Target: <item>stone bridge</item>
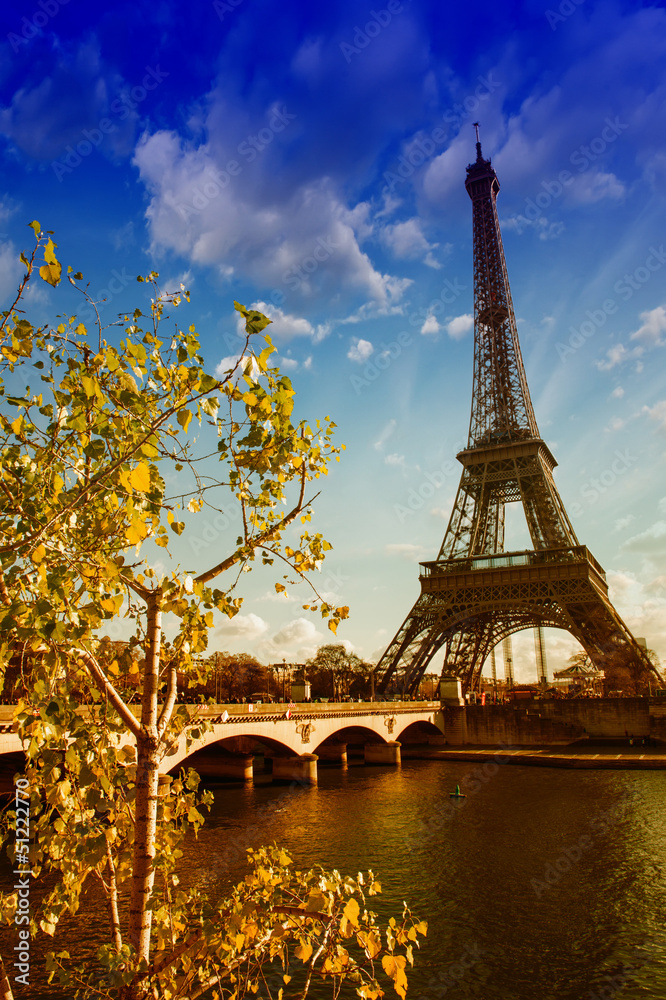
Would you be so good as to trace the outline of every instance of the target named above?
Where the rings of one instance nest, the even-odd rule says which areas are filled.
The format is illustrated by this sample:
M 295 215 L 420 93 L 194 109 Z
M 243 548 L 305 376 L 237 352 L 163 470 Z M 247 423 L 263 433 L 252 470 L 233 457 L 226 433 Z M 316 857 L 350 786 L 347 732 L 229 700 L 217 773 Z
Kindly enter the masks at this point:
M 331 703 L 301 704 L 290 708 L 287 704 L 199 705 L 188 706 L 192 714 L 212 724 L 212 730 L 191 741 L 189 747 L 184 736 L 172 745 L 160 768 L 162 774 L 176 773 L 182 766 L 192 766 L 204 777 L 232 777 L 244 780 L 252 780 L 255 755 L 263 753 L 264 767 L 271 770 L 275 781 L 317 782 L 317 761 L 324 760 L 344 764 L 347 759 L 347 747 L 351 745 L 362 752 L 366 763 L 393 765 L 400 763 L 401 740 L 423 743 L 443 737 L 444 729 L 444 714 L 439 702 L 373 702 L 369 703 Z M 21 768 L 22 745 L 12 723 L 13 706 L 0 706 L 0 772 L 3 788 L 13 773 Z

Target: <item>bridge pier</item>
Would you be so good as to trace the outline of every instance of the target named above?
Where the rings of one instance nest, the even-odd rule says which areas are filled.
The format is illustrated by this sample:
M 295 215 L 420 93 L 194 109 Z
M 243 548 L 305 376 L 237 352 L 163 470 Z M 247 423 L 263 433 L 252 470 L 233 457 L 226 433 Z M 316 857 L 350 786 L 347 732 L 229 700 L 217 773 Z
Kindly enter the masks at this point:
M 365 764 L 397 765 L 401 763 L 401 743 L 397 741 L 390 741 L 386 743 L 370 743 L 365 745 L 364 751 Z
M 336 763 L 345 768 L 348 764 L 347 744 L 343 743 L 332 743 L 322 745 L 317 748 L 317 754 L 319 759 L 327 762 Z
M 281 781 L 296 782 L 303 784 L 317 784 L 317 755 L 307 753 L 299 756 L 273 757 L 273 782 Z
M 189 762 L 202 778 L 229 778 L 249 782 L 253 780 L 253 756 L 249 754 L 230 755 L 204 749 L 193 755 Z

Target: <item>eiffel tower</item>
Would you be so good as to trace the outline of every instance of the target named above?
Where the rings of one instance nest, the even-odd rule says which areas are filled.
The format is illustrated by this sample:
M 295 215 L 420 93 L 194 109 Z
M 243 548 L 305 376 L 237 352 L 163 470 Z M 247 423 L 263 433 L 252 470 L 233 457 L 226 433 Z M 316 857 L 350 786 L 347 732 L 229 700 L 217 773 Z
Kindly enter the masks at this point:
M 465 691 L 476 689 L 486 658 L 498 643 L 514 632 L 528 628 L 555 627 L 568 630 L 578 640 L 598 669 L 620 650 L 624 661 L 637 675 L 646 671 L 659 675 L 610 602 L 605 572 L 586 547 L 579 543 L 553 479 L 554 458 L 538 431 L 521 355 L 496 206 L 500 186 L 490 159 L 483 159 L 476 122 L 476 161 L 467 167 L 465 186 L 473 206 L 474 328 L 474 363 L 472 409 L 467 447 L 456 456 L 463 468 L 457 496 L 437 560 L 421 563 L 420 596 L 377 665 L 380 692 L 390 686 L 414 695 L 432 656 L 445 647 L 443 674 L 457 674 Z M 522 502 L 533 549 L 506 553 L 504 548 L 505 504 Z

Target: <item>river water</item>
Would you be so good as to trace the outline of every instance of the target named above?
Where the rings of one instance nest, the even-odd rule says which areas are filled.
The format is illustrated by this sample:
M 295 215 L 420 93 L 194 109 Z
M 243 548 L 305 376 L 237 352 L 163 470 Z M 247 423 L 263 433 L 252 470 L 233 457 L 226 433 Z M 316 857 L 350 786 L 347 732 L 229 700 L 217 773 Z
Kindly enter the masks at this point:
M 403 898 L 418 917 L 429 921 L 428 935 L 409 974 L 409 996 L 419 1000 L 627 1000 L 666 999 L 666 783 L 661 772 L 617 771 L 577 771 L 530 767 L 410 760 L 398 768 L 351 765 L 345 770 L 320 765 L 318 788 L 287 788 L 259 778 L 254 786 L 218 785 L 210 818 L 182 860 L 182 876 L 218 894 L 244 874 L 244 846 L 275 842 L 286 848 L 300 868 L 317 863 L 351 874 L 371 868 L 381 880 L 383 893 L 372 906 L 384 916 L 401 914 Z M 467 798 L 452 803 L 448 793 L 466 778 Z M 62 997 L 56 988 L 41 989 L 37 981 L 29 997 Z

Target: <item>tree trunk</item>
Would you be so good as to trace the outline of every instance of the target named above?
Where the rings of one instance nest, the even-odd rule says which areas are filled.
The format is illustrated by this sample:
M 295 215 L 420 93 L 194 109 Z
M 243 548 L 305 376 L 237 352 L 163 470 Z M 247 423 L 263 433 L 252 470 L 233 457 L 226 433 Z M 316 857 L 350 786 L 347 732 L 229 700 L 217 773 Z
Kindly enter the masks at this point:
M 159 590 L 147 597 L 147 645 L 142 705 L 141 732 L 137 740 L 137 761 L 134 844 L 129 921 L 129 941 L 135 949 L 137 959 L 149 961 L 152 911 L 148 908 L 153 887 L 159 768 L 157 718 L 160 652 L 161 638 L 161 607 L 162 595 Z
M 0 1000 L 14 1000 L 10 982 L 7 976 L 2 958 L 0 956 Z

